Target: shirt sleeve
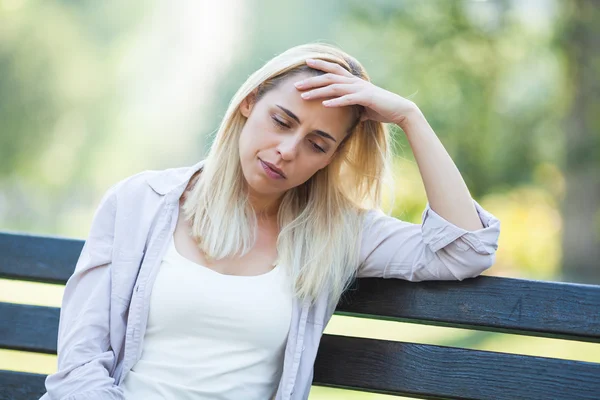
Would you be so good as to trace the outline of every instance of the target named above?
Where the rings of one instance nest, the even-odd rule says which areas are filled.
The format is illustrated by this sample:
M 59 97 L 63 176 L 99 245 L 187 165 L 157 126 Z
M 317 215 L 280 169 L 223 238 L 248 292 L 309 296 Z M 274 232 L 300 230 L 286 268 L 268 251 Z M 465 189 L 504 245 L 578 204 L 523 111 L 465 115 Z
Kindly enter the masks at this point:
M 472 231 L 465 230 L 447 221 L 430 208 L 428 202 L 422 216 L 422 224 L 409 223 L 387 215 L 380 210 L 373 209 L 367 213 L 362 234 L 359 267 L 357 273 L 357 277 L 372 277 L 395 278 L 413 281 L 436 280 L 461 280 L 478 276 L 494 264 L 500 230 L 500 221 L 476 202 L 472 200 L 484 228 Z
M 115 185 L 105 193 L 94 215 L 90 231 L 77 262 L 73 273 L 65 286 L 60 313 L 57 348 L 58 358 L 57 372 L 47 376 L 45 383 L 47 393 L 42 396 L 40 400 L 73 400 L 96 399 L 124 400 L 124 394 L 121 388 L 116 387 L 114 379 L 109 375 L 115 364 L 115 355 L 110 345 L 109 322 L 111 282 L 110 265 L 111 267 L 116 207 Z

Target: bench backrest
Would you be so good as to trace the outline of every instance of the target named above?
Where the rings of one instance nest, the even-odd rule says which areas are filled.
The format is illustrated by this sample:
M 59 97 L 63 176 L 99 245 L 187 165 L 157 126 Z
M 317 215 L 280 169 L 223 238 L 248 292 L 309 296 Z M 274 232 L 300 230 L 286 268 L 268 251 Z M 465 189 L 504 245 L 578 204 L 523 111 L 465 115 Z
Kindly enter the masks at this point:
M 430 345 L 350 337 L 325 334 L 322 339 L 315 365 L 314 384 L 326 386 L 428 399 L 488 399 L 492 400 L 537 399 L 600 399 L 600 363 L 595 363 Z M 358 279 L 339 304 L 335 314 L 396 321 L 600 343 L 600 286 L 480 276 L 462 281 L 441 281 L 413 282 L 391 279 Z M 0 278 L 50 283 L 65 284 L 72 273 L 84 241 L 64 238 L 35 236 L 0 232 Z M 59 308 L 0 303 L 0 348 L 51 354 L 56 354 Z M 0 370 L 0 399 L 38 399 L 44 392 L 44 375 Z

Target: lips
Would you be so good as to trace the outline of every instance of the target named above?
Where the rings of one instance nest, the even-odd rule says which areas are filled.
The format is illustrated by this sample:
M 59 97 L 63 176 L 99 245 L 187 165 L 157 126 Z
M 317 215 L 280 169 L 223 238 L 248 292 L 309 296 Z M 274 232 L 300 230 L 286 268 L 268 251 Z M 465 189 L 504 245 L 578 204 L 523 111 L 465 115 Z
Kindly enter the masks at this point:
M 261 159 L 262 162 L 272 170 L 278 174 L 285 179 L 286 177 L 282 170 L 278 168 L 272 164 Z

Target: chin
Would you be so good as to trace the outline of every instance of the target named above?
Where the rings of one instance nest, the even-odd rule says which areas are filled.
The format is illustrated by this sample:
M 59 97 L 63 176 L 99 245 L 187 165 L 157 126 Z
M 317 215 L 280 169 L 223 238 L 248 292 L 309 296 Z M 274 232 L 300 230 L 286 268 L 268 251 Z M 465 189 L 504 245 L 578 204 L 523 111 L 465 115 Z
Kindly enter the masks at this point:
M 248 189 L 257 194 L 266 195 L 272 195 L 281 192 L 282 189 L 274 186 L 272 182 L 267 181 L 265 177 L 261 175 L 261 171 L 252 170 L 254 171 L 248 171 L 248 175 L 244 174 L 244 179 Z

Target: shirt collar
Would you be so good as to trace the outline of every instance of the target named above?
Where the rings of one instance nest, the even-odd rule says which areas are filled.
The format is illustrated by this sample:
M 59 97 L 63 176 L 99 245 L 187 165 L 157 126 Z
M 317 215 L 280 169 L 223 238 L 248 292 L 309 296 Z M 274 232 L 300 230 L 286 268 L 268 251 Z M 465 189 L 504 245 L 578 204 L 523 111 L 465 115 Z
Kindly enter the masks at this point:
M 150 174 L 146 179 L 147 184 L 157 193 L 161 195 L 165 195 L 183 185 L 182 192 L 194 173 L 201 169 L 206 160 L 202 160 L 192 166 L 177 168 L 171 168 L 164 170 L 158 171 L 154 174 Z

